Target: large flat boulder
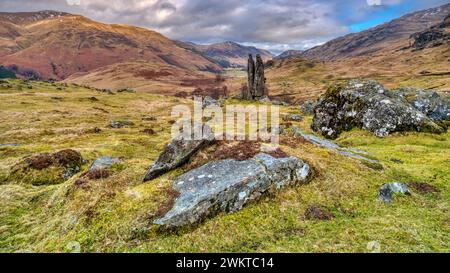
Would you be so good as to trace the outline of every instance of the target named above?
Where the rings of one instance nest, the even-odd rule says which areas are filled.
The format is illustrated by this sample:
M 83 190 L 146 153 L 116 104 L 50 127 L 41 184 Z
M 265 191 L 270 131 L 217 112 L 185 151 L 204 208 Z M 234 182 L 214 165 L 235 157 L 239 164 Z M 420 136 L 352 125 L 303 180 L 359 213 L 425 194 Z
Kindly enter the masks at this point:
M 437 124 L 424 113 L 421 112 L 397 92 L 392 92 L 386 89 L 380 84 L 374 81 L 365 81 L 351 80 L 347 84 L 331 87 L 327 92 L 319 101 L 318 105 L 315 108 L 315 112 L 312 129 L 321 134 L 327 138 L 334 139 L 338 137 L 341 132 L 357 127 L 369 131 L 380 137 L 385 137 L 394 132 L 407 131 L 415 131 L 437 133 L 441 133 L 446 130 Z
M 172 210 L 160 219 L 156 220 L 155 224 L 165 228 L 175 228 L 188 225 L 194 225 L 206 217 L 222 212 L 236 212 L 249 202 L 257 199 L 266 194 L 293 184 L 307 182 L 311 171 L 309 165 L 297 158 L 291 157 L 277 159 L 267 154 L 262 153 L 249 160 L 242 161 L 226 160 L 212 162 L 178 177 L 172 187 L 180 194 Z
M 152 180 L 166 173 L 179 167 L 188 162 L 192 155 L 206 145 L 212 143 L 215 137 L 212 130 L 209 126 L 205 125 L 199 125 L 198 124 L 194 125 L 194 131 L 197 126 L 202 126 L 203 134 L 203 138 L 196 140 L 195 138 L 189 139 L 185 139 L 182 134 L 175 138 L 171 143 L 166 146 L 161 154 L 150 168 L 145 176 L 144 181 L 145 182 Z

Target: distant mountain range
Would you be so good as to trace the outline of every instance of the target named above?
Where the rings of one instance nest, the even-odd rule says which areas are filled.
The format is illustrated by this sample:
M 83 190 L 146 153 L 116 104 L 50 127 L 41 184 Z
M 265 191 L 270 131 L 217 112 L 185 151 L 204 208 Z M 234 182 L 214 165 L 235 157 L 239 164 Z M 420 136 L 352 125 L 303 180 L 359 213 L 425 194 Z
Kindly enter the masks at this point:
M 179 46 L 177 42 L 171 40 L 158 33 L 147 29 L 125 25 L 111 25 L 100 23 L 78 15 L 52 11 L 43 11 L 41 12 L 6 13 L 0 13 L 0 65 L 13 68 L 17 74 L 28 76 L 32 74 L 39 78 L 47 79 L 52 78 L 61 80 L 78 73 L 84 73 L 116 64 L 133 62 L 137 61 L 146 62 L 163 67 L 171 67 L 175 70 L 218 72 L 222 71 L 222 67 L 208 58 Z
M 450 3 L 439 7 L 408 14 L 402 17 L 392 21 L 358 33 L 353 33 L 333 40 L 328 42 L 323 45 L 315 47 L 304 52 L 301 57 L 316 60 L 337 60 L 352 57 L 373 55 L 383 51 L 386 49 L 408 40 L 413 34 L 424 31 L 434 25 L 441 23 L 445 17 L 450 14 Z
M 209 45 L 200 45 L 190 42 L 185 43 L 181 42 L 180 43 L 183 47 L 199 52 L 204 55 L 216 61 L 220 65 L 225 68 L 242 68 L 247 66 L 248 58 L 249 54 L 255 55 L 260 54 L 264 61 L 272 60 L 273 56 L 269 51 L 261 49 L 251 46 L 246 46 L 233 42 L 227 41 L 229 42 L 217 43 Z

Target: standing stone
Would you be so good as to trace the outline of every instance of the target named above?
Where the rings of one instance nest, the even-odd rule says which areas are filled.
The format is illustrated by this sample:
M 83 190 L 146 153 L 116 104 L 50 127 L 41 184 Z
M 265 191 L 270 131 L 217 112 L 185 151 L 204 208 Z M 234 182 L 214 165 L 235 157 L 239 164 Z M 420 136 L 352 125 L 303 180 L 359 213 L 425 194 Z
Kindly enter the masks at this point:
M 247 71 L 248 75 L 248 86 L 247 90 L 243 90 L 242 98 L 248 100 L 258 100 L 268 96 L 267 88 L 265 84 L 266 80 L 264 72 L 264 64 L 262 59 L 260 55 L 256 55 L 256 64 L 252 56 L 253 55 L 249 54 L 248 67 Z
M 250 53 L 249 55 L 247 72 L 248 74 L 248 86 L 247 90 L 243 90 L 243 94 L 242 95 L 243 99 L 248 100 L 252 100 L 253 98 L 254 89 L 255 71 L 255 63 L 252 55 Z
M 267 91 L 266 86 L 265 84 L 266 80 L 264 72 L 264 64 L 262 59 L 259 53 L 256 57 L 255 79 L 254 85 L 255 91 L 254 89 L 253 97 L 256 99 L 261 99 L 267 96 Z

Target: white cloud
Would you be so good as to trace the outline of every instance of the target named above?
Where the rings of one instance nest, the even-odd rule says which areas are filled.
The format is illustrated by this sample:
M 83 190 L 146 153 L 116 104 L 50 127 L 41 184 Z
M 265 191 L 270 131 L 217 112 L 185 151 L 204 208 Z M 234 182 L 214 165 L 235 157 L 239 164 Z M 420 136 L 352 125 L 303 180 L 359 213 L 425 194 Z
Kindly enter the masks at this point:
M 241 43 L 248 43 L 275 51 L 286 49 L 303 49 L 313 46 L 349 32 L 349 25 L 368 20 L 381 9 L 372 9 L 378 6 L 387 7 L 404 2 L 409 2 L 412 10 L 420 8 L 425 8 L 445 4 L 448 0 L 317 0 L 161 0 L 20 0 L 0 0 L 0 11 L 31 11 L 52 9 L 81 14 L 92 19 L 103 22 L 129 24 L 148 28 L 159 32 L 173 39 L 203 43 L 221 42 L 229 40 Z
M 367 4 L 370 6 L 378 6 L 382 5 L 382 0 L 367 0 Z

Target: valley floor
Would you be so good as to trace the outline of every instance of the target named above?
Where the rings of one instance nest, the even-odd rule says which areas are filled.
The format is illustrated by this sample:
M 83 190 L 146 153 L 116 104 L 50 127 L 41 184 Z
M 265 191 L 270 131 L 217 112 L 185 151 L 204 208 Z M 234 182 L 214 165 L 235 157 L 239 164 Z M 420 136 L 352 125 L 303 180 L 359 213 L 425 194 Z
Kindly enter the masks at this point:
M 15 80 L 9 85 L 0 87 L 0 181 L 4 181 L 12 167 L 25 156 L 71 148 L 79 151 L 87 161 L 82 171 L 86 170 L 94 159 L 104 155 L 121 157 L 124 163 L 113 171 L 109 178 L 93 181 L 82 187 L 75 182 L 80 174 L 60 185 L 34 186 L 16 182 L 0 183 L 0 252 L 186 252 L 372 252 L 369 243 L 378 241 L 381 252 L 449 252 L 450 210 L 450 134 L 435 135 L 423 133 L 394 134 L 382 140 L 360 129 L 345 133 L 336 141 L 343 146 L 350 146 L 370 153 L 383 164 L 385 170 L 375 170 L 359 161 L 342 156 L 292 137 L 283 139 L 281 149 L 306 161 L 314 168 L 314 179 L 307 185 L 292 187 L 253 203 L 237 213 L 219 215 L 206 221 L 195 228 L 169 232 L 160 232 L 150 223 L 156 212 L 167 205 L 171 195 L 171 183 L 175 177 L 183 172 L 181 168 L 149 183 L 142 183 L 143 176 L 170 138 L 171 110 L 172 106 L 189 102 L 180 98 L 158 96 L 145 93 L 106 93 L 73 85 L 31 82 L 32 90 L 23 81 Z M 378 191 L 385 182 L 425 182 L 439 189 L 437 193 L 422 193 L 415 191 L 411 197 L 397 197 L 392 205 L 385 205 L 377 200 Z M 316 205 L 335 215 L 330 221 L 308 220 L 303 216 L 310 205 Z M 131 120 L 135 125 L 120 129 L 108 128 L 112 120 Z M 296 124 L 308 132 L 311 118 Z M 298 113 L 297 107 L 283 107 L 283 113 Z M 149 135 L 143 130 L 152 128 L 156 134 Z M 142 120 L 147 116 L 156 117 L 153 121 Z

